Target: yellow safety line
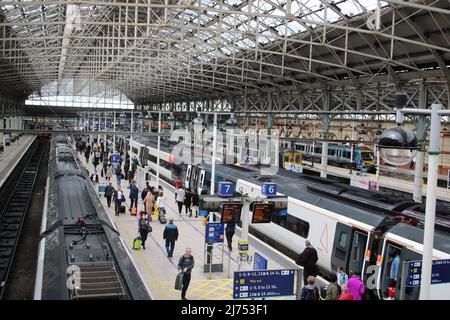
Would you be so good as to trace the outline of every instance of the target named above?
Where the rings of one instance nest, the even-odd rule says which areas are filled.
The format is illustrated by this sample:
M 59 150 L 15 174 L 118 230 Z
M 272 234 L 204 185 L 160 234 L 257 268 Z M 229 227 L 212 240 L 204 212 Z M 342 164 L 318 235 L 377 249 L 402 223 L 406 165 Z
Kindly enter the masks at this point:
M 214 289 L 207 292 L 207 293 L 200 296 L 199 299 L 201 299 L 218 290 L 223 288 L 224 285 L 227 285 L 227 283 L 222 283 L 222 285 L 220 286 L 215 287 Z M 213 282 L 212 280 L 211 282 Z

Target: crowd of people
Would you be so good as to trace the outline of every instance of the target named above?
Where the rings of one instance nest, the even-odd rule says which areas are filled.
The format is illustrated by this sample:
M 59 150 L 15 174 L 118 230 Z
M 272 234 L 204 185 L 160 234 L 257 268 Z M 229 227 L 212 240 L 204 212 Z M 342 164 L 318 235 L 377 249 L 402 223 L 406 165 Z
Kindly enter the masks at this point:
M 363 300 L 365 293 L 365 285 L 357 272 L 352 272 L 350 278 L 345 271 L 343 266 L 340 266 L 330 278 L 330 282 L 326 289 L 326 295 L 321 299 L 328 300 Z M 321 297 L 316 282 L 316 278 L 318 274 L 318 268 L 316 264 L 318 260 L 317 252 L 309 240 L 305 240 L 305 248 L 296 261 L 297 264 L 303 267 L 304 286 L 301 293 L 301 300 L 319 300 Z
M 76 144 L 77 151 L 85 156 L 87 163 L 91 159 L 94 169 L 90 177 L 94 184 L 99 183 L 99 178 L 96 167 L 101 164 L 100 176 L 105 178 L 107 185 L 104 191 L 104 195 L 107 200 L 107 205 L 110 209 L 112 202 L 115 206 L 115 214 L 125 213 L 124 203 L 126 198 L 121 185 L 123 180 L 128 181 L 130 205 L 130 214 L 138 215 L 138 232 L 143 250 L 149 234 L 152 230 L 150 223 L 156 209 L 159 216 L 166 216 L 166 201 L 162 187 L 155 188 L 147 181 L 145 188 L 139 193 L 139 189 L 134 180 L 135 173 L 138 165 L 137 159 L 131 159 L 127 153 L 123 161 L 121 154 L 117 164 L 112 163 L 112 151 L 110 147 L 105 145 L 102 140 L 94 140 L 92 145 L 83 139 L 77 139 Z M 317 263 L 318 259 L 317 252 L 309 240 L 306 240 L 304 249 L 295 262 L 303 268 L 303 287 L 301 293 L 301 300 L 363 300 L 365 292 L 365 286 L 359 274 L 352 272 L 350 278 L 342 266 L 337 268 L 336 274 L 331 276 L 330 282 L 326 289 L 326 295 L 322 297 L 316 284 L 316 278 L 318 274 Z M 174 184 L 175 190 L 175 199 L 179 216 L 183 215 L 183 210 L 188 217 L 198 217 L 199 195 L 196 190 L 184 188 L 180 180 L 176 180 Z M 183 273 L 182 280 L 181 298 L 186 300 L 186 294 L 191 278 L 191 271 L 194 266 L 194 258 L 191 253 L 191 249 L 187 248 L 184 254 L 179 258 L 178 270 Z M 168 258 L 172 258 L 176 242 L 179 236 L 179 232 L 173 218 L 169 218 L 163 232 L 163 238 Z M 232 251 L 232 238 L 235 232 L 235 224 L 227 224 L 225 232 L 229 250 Z M 114 188 L 111 180 L 114 173 L 116 175 L 117 189 Z M 137 210 L 140 202 L 143 210 Z M 209 191 L 204 189 L 201 194 L 205 194 Z

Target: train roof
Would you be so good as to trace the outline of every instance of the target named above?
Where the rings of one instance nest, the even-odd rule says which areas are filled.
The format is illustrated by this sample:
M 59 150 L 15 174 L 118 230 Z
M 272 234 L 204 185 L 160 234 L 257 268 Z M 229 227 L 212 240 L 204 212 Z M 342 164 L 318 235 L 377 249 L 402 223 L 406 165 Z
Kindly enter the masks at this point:
M 216 165 L 216 174 L 219 174 L 231 180 L 243 179 L 249 182 L 261 185 L 262 183 L 269 182 L 277 183 L 279 192 L 285 195 L 311 204 L 361 222 L 369 225 L 376 226 L 380 225 L 385 218 L 383 214 L 362 208 L 350 205 L 318 195 L 308 190 L 307 185 L 298 179 L 294 179 L 290 177 L 275 175 L 270 176 L 266 175 L 258 175 L 258 173 L 242 167 L 233 167 L 221 165 Z
M 424 230 L 420 228 L 408 224 L 400 223 L 393 226 L 388 232 L 423 245 Z M 434 242 L 433 246 L 435 250 L 438 250 L 450 254 L 450 243 L 448 235 L 439 231 L 435 231 L 434 238 Z

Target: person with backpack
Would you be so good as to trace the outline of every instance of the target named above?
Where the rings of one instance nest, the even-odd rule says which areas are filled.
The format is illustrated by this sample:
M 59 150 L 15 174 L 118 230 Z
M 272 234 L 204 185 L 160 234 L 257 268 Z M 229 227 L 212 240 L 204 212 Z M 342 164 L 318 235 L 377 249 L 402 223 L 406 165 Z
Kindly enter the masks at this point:
M 145 217 L 141 217 L 141 218 L 139 221 L 139 229 L 138 231 L 141 238 L 142 243 L 142 247 L 145 251 L 145 243 L 147 239 L 148 233 L 152 231 L 148 221 Z
M 194 259 L 193 255 L 191 253 L 191 248 L 186 248 L 185 254 L 179 258 L 178 269 L 182 271 L 183 273 L 183 285 L 181 293 L 181 299 L 183 300 L 187 300 L 186 298 L 186 294 L 191 278 L 191 272 L 194 267 L 195 262 Z
M 299 256 L 296 261 L 296 265 L 297 264 L 304 267 L 303 273 L 304 279 L 304 280 L 305 285 L 309 276 L 317 276 L 318 273 L 316 264 L 318 260 L 318 257 L 316 249 L 312 246 L 309 240 L 305 240 L 305 244 L 306 248 L 304 250 Z
M 133 182 L 132 181 L 130 188 L 130 213 L 132 213 L 133 207 L 135 207 L 137 211 L 138 205 L 138 200 L 139 190 L 135 183 Z
M 115 174 L 116 174 L 117 186 L 119 187 L 121 186 L 121 182 L 123 175 L 122 171 L 119 165 L 116 169 Z
M 301 295 L 301 300 L 319 300 L 319 291 L 317 287 L 315 285 L 315 277 L 310 275 L 307 279 L 307 285 L 306 285 L 302 288 Z
M 337 278 L 337 282 L 339 286 L 344 286 L 342 285 L 347 284 L 348 280 L 348 275 L 346 274 L 343 266 L 339 266 L 337 269 L 337 273 L 336 274 Z
M 173 253 L 176 240 L 177 241 L 179 234 L 177 227 L 173 222 L 173 218 L 169 218 L 169 222 L 165 227 L 165 228 L 163 232 L 163 238 L 165 241 L 165 245 L 167 253 L 167 254 L 169 258 L 173 256 Z
M 341 289 L 337 282 L 337 277 L 334 273 L 330 278 L 330 282 L 327 288 L 326 299 L 324 300 L 337 300 L 341 293 Z

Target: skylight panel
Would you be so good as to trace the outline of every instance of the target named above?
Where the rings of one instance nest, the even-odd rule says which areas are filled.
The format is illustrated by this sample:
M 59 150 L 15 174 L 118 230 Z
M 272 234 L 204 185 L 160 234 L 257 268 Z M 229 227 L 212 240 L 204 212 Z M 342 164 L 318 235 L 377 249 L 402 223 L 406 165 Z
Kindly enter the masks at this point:
M 338 4 L 337 5 L 341 10 L 342 13 L 348 16 L 352 16 L 360 14 L 363 12 L 361 6 L 357 6 L 354 1 L 346 1 Z
M 229 5 L 232 6 L 237 6 L 243 3 L 243 0 L 224 0 L 224 3 Z

